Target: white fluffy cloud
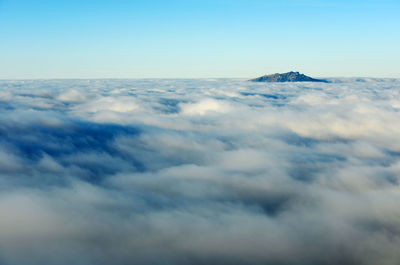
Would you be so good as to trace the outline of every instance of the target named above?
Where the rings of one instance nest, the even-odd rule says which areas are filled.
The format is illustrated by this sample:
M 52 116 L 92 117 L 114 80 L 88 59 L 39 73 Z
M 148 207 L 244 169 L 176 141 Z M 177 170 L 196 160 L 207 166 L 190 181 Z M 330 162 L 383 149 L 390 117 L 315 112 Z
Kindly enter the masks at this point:
M 400 174 L 400 82 L 396 80 L 345 80 L 333 79 L 331 83 L 260 84 L 239 80 L 84 80 L 0 81 L 0 265 L 67 264 L 398 264 L 400 260 L 400 211 L 398 206 Z

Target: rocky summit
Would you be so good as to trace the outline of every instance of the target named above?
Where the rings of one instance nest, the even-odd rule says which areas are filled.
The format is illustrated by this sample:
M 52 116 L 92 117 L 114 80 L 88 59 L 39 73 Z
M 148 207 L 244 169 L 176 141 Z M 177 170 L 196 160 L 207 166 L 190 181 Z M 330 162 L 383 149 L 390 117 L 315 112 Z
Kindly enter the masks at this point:
M 278 73 L 270 75 L 266 75 L 253 79 L 249 80 L 251 81 L 256 82 L 328 82 L 325 80 L 319 79 L 315 79 L 305 75 L 298 72 L 287 72 L 289 73 L 284 73 L 280 74 Z

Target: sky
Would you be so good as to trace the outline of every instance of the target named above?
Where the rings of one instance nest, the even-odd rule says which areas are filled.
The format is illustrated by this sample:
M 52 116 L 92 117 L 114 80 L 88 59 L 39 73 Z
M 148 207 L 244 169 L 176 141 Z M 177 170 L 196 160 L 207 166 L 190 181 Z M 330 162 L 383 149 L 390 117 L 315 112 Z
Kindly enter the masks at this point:
M 400 2 L 396 0 L 328 0 L 324 1 L 306 0 L 208 0 L 196 1 L 172 0 L 168 1 L 152 0 L 147 1 L 103 0 L 62 0 L 56 1 L 34 0 L 0 0 L 0 79 L 75 78 L 206 78 L 210 77 L 249 78 L 276 72 L 299 71 L 315 77 L 348 77 L 352 76 L 375 77 L 400 77 L 400 35 L 397 31 L 400 27 Z

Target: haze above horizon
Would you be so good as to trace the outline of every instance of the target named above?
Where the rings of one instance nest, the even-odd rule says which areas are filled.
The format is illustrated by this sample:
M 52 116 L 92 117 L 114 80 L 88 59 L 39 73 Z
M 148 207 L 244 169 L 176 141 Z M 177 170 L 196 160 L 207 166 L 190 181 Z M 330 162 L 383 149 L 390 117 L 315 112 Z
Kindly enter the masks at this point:
M 56 1 L 0 0 L 0 79 L 76 78 L 251 78 L 265 74 L 295 70 L 314 77 L 400 77 L 400 34 L 396 33 L 400 27 L 400 2 L 391 0 L 374 1 L 347 0 L 324 1 L 306 0 L 239 0 L 235 1 L 221 0 L 190 1 L 176 0 L 169 1 L 153 0 L 148 1 L 106 0 Z

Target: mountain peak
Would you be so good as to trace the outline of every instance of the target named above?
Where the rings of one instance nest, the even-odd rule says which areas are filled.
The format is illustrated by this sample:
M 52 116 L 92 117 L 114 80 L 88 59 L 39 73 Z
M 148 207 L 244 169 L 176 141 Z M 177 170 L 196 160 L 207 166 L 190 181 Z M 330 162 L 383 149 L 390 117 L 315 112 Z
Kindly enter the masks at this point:
M 300 73 L 291 71 L 292 72 L 282 73 L 283 74 L 277 73 L 269 75 L 265 75 L 254 79 L 249 80 L 249 81 L 260 82 L 328 82 L 325 80 L 319 79 L 315 79 Z

